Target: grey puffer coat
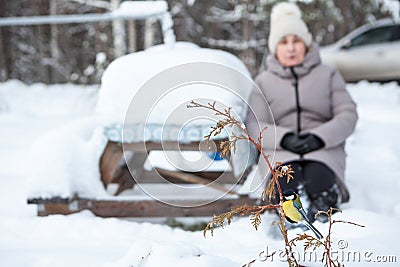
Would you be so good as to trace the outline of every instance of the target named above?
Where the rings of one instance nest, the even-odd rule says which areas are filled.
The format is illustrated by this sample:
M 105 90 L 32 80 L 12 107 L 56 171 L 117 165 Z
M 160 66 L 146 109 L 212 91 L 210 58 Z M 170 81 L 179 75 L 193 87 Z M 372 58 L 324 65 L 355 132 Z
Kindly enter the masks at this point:
M 338 178 L 338 183 L 342 192 L 342 202 L 348 201 L 349 197 L 348 192 L 344 184 L 345 160 L 346 156 L 345 149 L 345 140 L 353 133 L 358 118 L 355 103 L 347 91 L 344 80 L 336 69 L 321 63 L 318 45 L 313 43 L 302 64 L 293 68 L 298 77 L 298 98 L 296 92 L 294 84 L 295 80 L 290 68 L 284 67 L 278 62 L 274 55 L 269 55 L 266 60 L 266 69 L 257 76 L 255 81 L 259 89 L 253 88 L 250 98 L 250 107 L 254 113 L 249 112 L 246 123 L 248 130 L 253 137 L 258 137 L 261 129 L 267 126 L 267 130 L 263 136 L 263 149 L 270 155 L 273 162 L 287 162 L 300 159 L 300 156 L 284 149 L 279 145 L 285 133 L 296 132 L 300 121 L 300 133 L 312 133 L 321 138 L 325 144 L 324 148 L 304 155 L 302 159 L 322 162 L 332 169 Z M 266 164 L 261 164 L 260 168 L 263 175 L 268 175 Z

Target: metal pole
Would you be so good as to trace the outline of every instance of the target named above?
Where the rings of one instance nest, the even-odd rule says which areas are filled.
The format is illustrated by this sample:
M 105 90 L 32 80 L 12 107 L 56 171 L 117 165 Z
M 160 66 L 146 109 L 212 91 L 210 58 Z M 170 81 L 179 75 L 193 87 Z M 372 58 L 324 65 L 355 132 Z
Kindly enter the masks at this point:
M 127 14 L 107 13 L 98 14 L 94 13 L 88 14 L 83 14 L 59 15 L 41 16 L 19 17 L 10 17 L 0 18 L 0 26 L 8 26 L 31 25 L 57 24 L 81 23 L 86 22 L 109 21 L 118 19 L 123 20 L 127 20 L 134 19 L 138 20 L 143 19 L 150 17 L 161 17 L 166 11 L 158 13 L 147 14 L 135 14 L 131 15 Z

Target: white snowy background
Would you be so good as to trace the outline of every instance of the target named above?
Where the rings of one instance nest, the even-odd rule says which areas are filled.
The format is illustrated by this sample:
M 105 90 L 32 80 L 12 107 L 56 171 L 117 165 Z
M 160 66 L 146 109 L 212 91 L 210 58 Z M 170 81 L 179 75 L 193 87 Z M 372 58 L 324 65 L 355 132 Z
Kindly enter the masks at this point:
M 49 195 L 67 196 L 73 191 L 99 197 L 108 196 L 97 179 L 98 158 L 105 144 L 104 138 L 97 127 L 104 122 L 96 114 L 99 86 L 51 85 L 36 84 L 28 86 L 14 79 L 0 84 L 0 266 L 11 267 L 45 267 L 50 266 L 107 267 L 154 266 L 240 266 L 257 258 L 253 266 L 286 266 L 279 253 L 284 249 L 283 243 L 276 234 L 276 226 L 271 226 L 272 215 L 265 215 L 260 229 L 256 231 L 250 224 L 249 217 L 237 218 L 223 229 L 216 229 L 213 237 L 204 238 L 202 231 L 191 232 L 169 227 L 163 223 L 165 219 L 133 219 L 99 218 L 87 211 L 68 216 L 56 215 L 45 217 L 36 217 L 37 206 L 25 204 L 28 197 L 34 195 Z M 362 81 L 356 84 L 349 84 L 348 88 L 358 106 L 359 120 L 355 132 L 348 140 L 346 149 L 348 153 L 346 179 L 351 195 L 351 201 L 341 206 L 343 212 L 333 217 L 365 225 L 365 229 L 345 224 L 334 225 L 332 240 L 335 256 L 347 266 L 398 266 L 400 255 L 398 248 L 400 233 L 398 221 L 400 217 L 400 205 L 398 201 L 400 188 L 400 146 L 398 138 L 400 129 L 400 86 L 396 83 L 379 84 Z M 398 10 L 394 13 L 398 20 L 399 1 L 383 1 L 387 9 Z M 327 225 L 316 221 L 315 225 L 323 234 L 327 234 Z M 212 218 L 184 219 L 186 223 L 204 222 Z M 303 260 L 307 266 L 321 266 L 320 262 Z M 265 255 L 277 251 L 273 258 L 265 261 Z M 291 238 L 302 231 L 296 229 L 289 232 Z M 299 259 L 302 259 L 301 246 L 298 245 Z
M 51 155 L 52 151 L 71 149 L 77 145 L 85 147 L 87 151 L 96 151 L 96 143 L 87 129 L 92 129 L 88 121 L 92 122 L 99 90 L 97 86 L 51 85 L 36 84 L 28 86 L 18 81 L 12 80 L 0 85 L 0 183 L 1 187 L 0 202 L 0 266 L 125 266 L 239 266 L 259 257 L 254 266 L 285 266 L 276 253 L 272 263 L 263 262 L 263 252 L 267 247 L 269 252 L 283 249 L 283 245 L 270 226 L 271 218 L 265 214 L 261 229 L 257 231 L 252 227 L 248 218 L 236 218 L 230 226 L 216 230 L 214 236 L 203 237 L 202 231 L 190 232 L 172 228 L 156 220 L 147 221 L 136 219 L 99 218 L 87 211 L 68 216 L 56 215 L 45 217 L 36 217 L 36 205 L 26 205 L 28 191 L 31 195 L 32 182 L 29 178 L 36 168 L 32 164 L 32 144 L 41 143 L 42 150 L 36 150 L 35 162 L 40 162 L 50 170 L 54 169 L 55 180 L 64 181 L 58 175 L 77 173 L 88 164 L 93 164 L 89 154 L 77 155 L 75 159 L 67 158 L 57 154 Z M 366 225 L 365 229 L 343 224 L 334 227 L 332 245 L 338 252 L 339 260 L 343 255 L 346 266 L 382 266 L 375 261 L 389 260 L 378 256 L 394 256 L 400 262 L 400 255 L 398 251 L 400 204 L 397 200 L 400 187 L 400 145 L 398 139 L 400 127 L 400 86 L 396 83 L 379 84 L 362 81 L 356 84 L 349 84 L 348 88 L 357 103 L 360 118 L 354 133 L 347 142 L 348 155 L 346 177 L 351 194 L 350 202 L 342 206 L 343 212 L 334 217 Z M 347 253 L 359 252 L 361 262 L 346 259 Z M 92 181 L 76 185 L 66 184 L 65 187 L 94 186 L 98 183 Z M 75 139 L 61 129 L 71 129 L 78 130 Z M 327 224 L 315 223 L 322 233 L 327 233 Z M 49 150 L 46 140 L 59 146 Z M 56 140 L 45 139 L 50 131 Z M 68 162 L 69 166 L 58 169 L 62 162 Z M 292 230 L 289 236 L 294 237 L 300 230 Z M 204 221 L 211 218 L 201 218 L 190 222 Z M 320 263 L 307 263 L 308 266 L 320 266 Z M 397 266 L 396 263 L 387 263 L 383 266 Z

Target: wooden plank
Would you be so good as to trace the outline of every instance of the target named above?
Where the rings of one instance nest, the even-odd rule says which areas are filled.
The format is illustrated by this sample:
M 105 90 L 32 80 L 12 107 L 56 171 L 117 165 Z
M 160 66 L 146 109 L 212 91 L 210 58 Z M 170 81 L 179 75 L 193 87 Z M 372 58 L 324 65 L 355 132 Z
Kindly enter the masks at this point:
M 123 144 L 124 149 L 129 150 L 140 152 L 149 152 L 153 150 L 165 150 L 188 151 L 207 151 L 211 152 L 220 151 L 220 146 L 221 142 L 226 141 L 226 139 L 217 139 L 215 140 L 204 140 L 199 142 L 181 143 L 174 141 L 152 142 L 149 141 L 144 143 L 143 142 L 127 143 Z
M 201 184 L 206 185 L 215 189 L 222 192 L 235 195 L 239 195 L 237 193 L 228 189 L 226 189 L 224 185 L 216 181 L 211 181 L 207 179 L 201 177 L 194 174 L 189 173 L 185 172 L 170 171 L 159 168 L 155 168 L 157 172 L 158 172 L 162 175 L 169 176 L 173 177 L 185 182 L 196 184 Z
M 208 184 L 217 179 L 219 183 L 226 184 L 242 184 L 242 178 L 246 176 L 244 175 L 238 178 L 234 176 L 233 172 L 229 171 L 223 172 L 202 172 L 195 172 L 191 173 L 204 179 L 208 180 Z M 181 180 L 167 175 L 163 175 L 160 179 L 160 174 L 153 170 L 150 171 L 144 170 L 140 176 L 135 176 L 135 183 L 142 183 L 151 184 L 163 182 L 162 177 L 166 182 L 175 183 L 186 183 Z M 121 175 L 125 175 L 131 179 L 133 179 L 127 167 L 122 169 L 124 173 Z
M 101 178 L 102 182 L 105 187 L 106 188 L 108 184 L 112 182 L 115 176 L 115 174 L 119 166 L 121 158 L 123 155 L 122 145 L 116 142 L 109 141 L 106 146 L 102 155 L 100 159 L 100 168 Z
M 173 202 L 174 206 L 153 200 L 138 200 L 140 201 L 128 200 L 124 201 L 112 200 L 72 199 L 68 199 L 63 201 L 48 199 L 30 199 L 27 203 L 38 205 L 38 216 L 45 216 L 53 214 L 63 214 L 65 215 L 75 213 L 86 209 L 91 211 L 96 215 L 102 217 L 200 217 L 211 216 L 229 211 L 233 207 L 246 204 L 251 205 L 257 205 L 259 199 L 255 199 L 244 196 L 239 198 L 231 199 L 226 198 L 203 205 L 206 200 L 177 200 Z

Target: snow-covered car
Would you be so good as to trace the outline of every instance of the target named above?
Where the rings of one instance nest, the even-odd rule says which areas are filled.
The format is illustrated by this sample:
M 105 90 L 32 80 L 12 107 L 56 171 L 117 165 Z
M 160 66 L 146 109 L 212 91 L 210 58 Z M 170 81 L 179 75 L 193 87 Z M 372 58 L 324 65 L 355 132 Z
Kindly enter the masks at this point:
M 365 25 L 358 28 L 339 40 L 335 43 L 321 48 L 321 58 L 324 63 L 335 66 L 341 73 L 347 82 L 353 82 L 361 80 L 380 81 L 388 81 L 395 80 L 400 81 L 400 22 L 395 22 L 389 19 L 385 19 L 372 24 Z

